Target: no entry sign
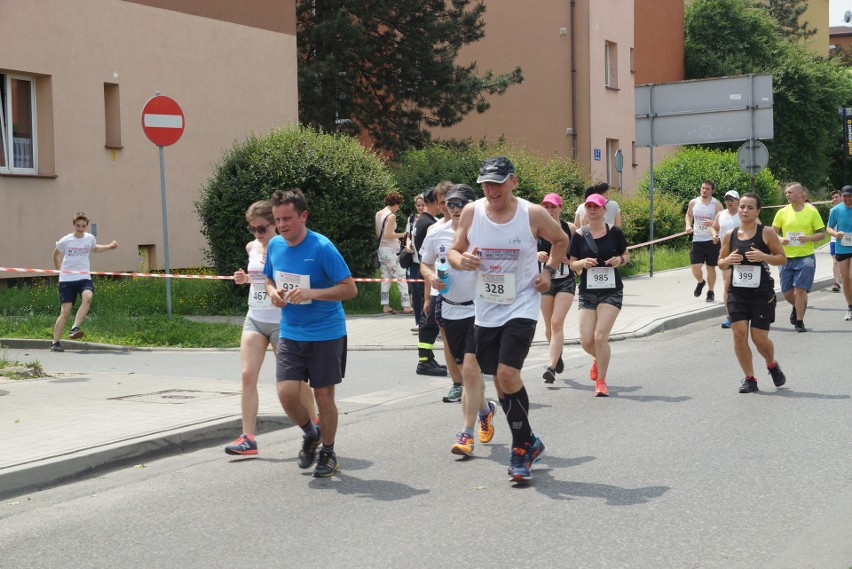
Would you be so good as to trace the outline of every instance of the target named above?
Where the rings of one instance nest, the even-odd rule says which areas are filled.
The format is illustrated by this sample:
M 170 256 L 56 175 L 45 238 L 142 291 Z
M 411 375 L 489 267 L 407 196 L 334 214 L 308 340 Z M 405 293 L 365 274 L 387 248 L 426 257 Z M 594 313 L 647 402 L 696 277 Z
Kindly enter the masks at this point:
M 178 104 L 169 97 L 158 95 L 147 101 L 142 112 L 142 125 L 144 133 L 157 146 L 170 146 L 179 140 L 183 133 L 185 124 L 183 112 Z

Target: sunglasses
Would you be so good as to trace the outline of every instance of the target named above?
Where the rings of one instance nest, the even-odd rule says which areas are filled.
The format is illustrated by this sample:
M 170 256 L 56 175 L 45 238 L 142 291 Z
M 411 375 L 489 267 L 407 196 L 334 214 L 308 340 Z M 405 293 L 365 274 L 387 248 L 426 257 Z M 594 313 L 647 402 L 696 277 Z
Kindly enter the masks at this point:
M 247 225 L 246 229 L 253 234 L 262 234 L 266 233 L 267 229 L 272 225 L 271 223 L 263 225 L 257 226 Z
M 737 201 L 737 199 L 731 196 L 729 196 L 724 198 L 725 201 Z
M 446 203 L 446 207 L 450 209 L 460 209 L 464 208 L 465 205 L 471 202 L 465 201 L 459 201 L 453 200 L 451 201 L 447 201 Z

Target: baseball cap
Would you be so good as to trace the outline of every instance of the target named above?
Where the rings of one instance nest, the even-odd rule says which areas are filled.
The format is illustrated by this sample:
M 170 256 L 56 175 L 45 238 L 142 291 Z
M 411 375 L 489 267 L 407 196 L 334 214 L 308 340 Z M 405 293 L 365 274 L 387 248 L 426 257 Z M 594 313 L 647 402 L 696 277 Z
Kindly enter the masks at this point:
M 728 190 L 730 191 L 726 192 L 725 197 L 731 196 L 738 200 L 740 199 L 740 196 L 738 192 L 734 190 Z
M 465 184 L 456 184 L 449 189 L 446 196 L 446 200 L 449 201 L 455 199 L 459 199 L 465 202 L 469 202 L 476 201 L 477 197 L 473 189 L 469 186 Z
M 477 184 L 485 182 L 503 183 L 510 175 L 515 173 L 514 166 L 510 160 L 504 156 L 495 156 L 484 161 L 479 171 L 480 175 L 477 179 Z
M 436 202 L 436 197 L 434 192 L 435 188 L 433 187 L 427 187 L 422 193 L 423 198 L 425 203 L 432 203 Z
M 563 205 L 563 200 L 558 194 L 554 193 L 546 194 L 542 200 L 542 204 L 547 203 L 560 207 Z
M 600 207 L 605 207 L 607 199 L 600 194 L 595 193 L 587 197 L 584 203 L 587 204 L 594 204 Z
M 841 195 L 852 195 L 852 186 L 848 185 L 844 186 L 841 190 Z

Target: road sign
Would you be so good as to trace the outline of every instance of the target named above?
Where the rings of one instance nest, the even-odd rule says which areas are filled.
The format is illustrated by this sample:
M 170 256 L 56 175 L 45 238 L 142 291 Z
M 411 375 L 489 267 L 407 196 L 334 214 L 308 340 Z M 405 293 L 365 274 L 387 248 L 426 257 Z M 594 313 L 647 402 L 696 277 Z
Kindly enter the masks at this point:
M 767 148 L 762 142 L 755 140 L 744 142 L 739 148 L 737 155 L 739 166 L 751 176 L 755 175 L 768 165 L 769 153 Z
M 183 133 L 185 125 L 184 115 L 179 105 L 172 99 L 165 96 L 157 95 L 147 101 L 142 112 L 142 125 L 144 133 L 157 146 L 170 146 L 179 140 Z

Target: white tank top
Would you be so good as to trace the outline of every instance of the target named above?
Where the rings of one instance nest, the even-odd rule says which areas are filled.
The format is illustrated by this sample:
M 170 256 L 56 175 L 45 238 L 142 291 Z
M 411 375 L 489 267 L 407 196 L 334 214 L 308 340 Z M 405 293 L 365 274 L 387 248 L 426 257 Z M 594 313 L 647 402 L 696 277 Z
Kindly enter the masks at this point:
M 469 245 L 478 249 L 481 261 L 480 269 L 477 275 L 477 287 L 474 301 L 476 311 L 475 324 L 484 327 L 499 327 L 511 319 L 522 318 L 537 320 L 539 309 L 539 294 L 532 285 L 539 273 L 537 262 L 537 242 L 530 225 L 529 202 L 517 197 L 517 205 L 514 217 L 509 222 L 502 224 L 493 223 L 486 215 L 487 199 L 481 198 L 476 201 L 473 219 L 468 234 Z
M 738 213 L 730 214 L 726 208 L 719 215 L 719 224 L 720 228 L 719 233 L 720 238 L 735 227 L 739 226 L 740 222 Z
M 694 231 L 692 240 L 695 242 L 701 242 L 712 241 L 712 234 L 709 227 L 704 227 L 700 222 L 705 219 L 714 220 L 716 215 L 716 209 L 715 204 L 719 202 L 713 197 L 709 204 L 705 205 L 701 202 L 701 198 L 697 198 L 693 206 L 693 227 Z
M 259 241 L 255 240 L 251 244 L 247 273 L 250 278 L 250 288 L 248 301 L 249 305 L 248 316 L 258 322 L 271 323 L 278 323 L 281 319 L 281 312 L 279 308 L 274 307 L 266 296 L 265 289 L 266 276 L 263 271 L 265 263 L 265 255 L 261 255 L 258 250 Z

